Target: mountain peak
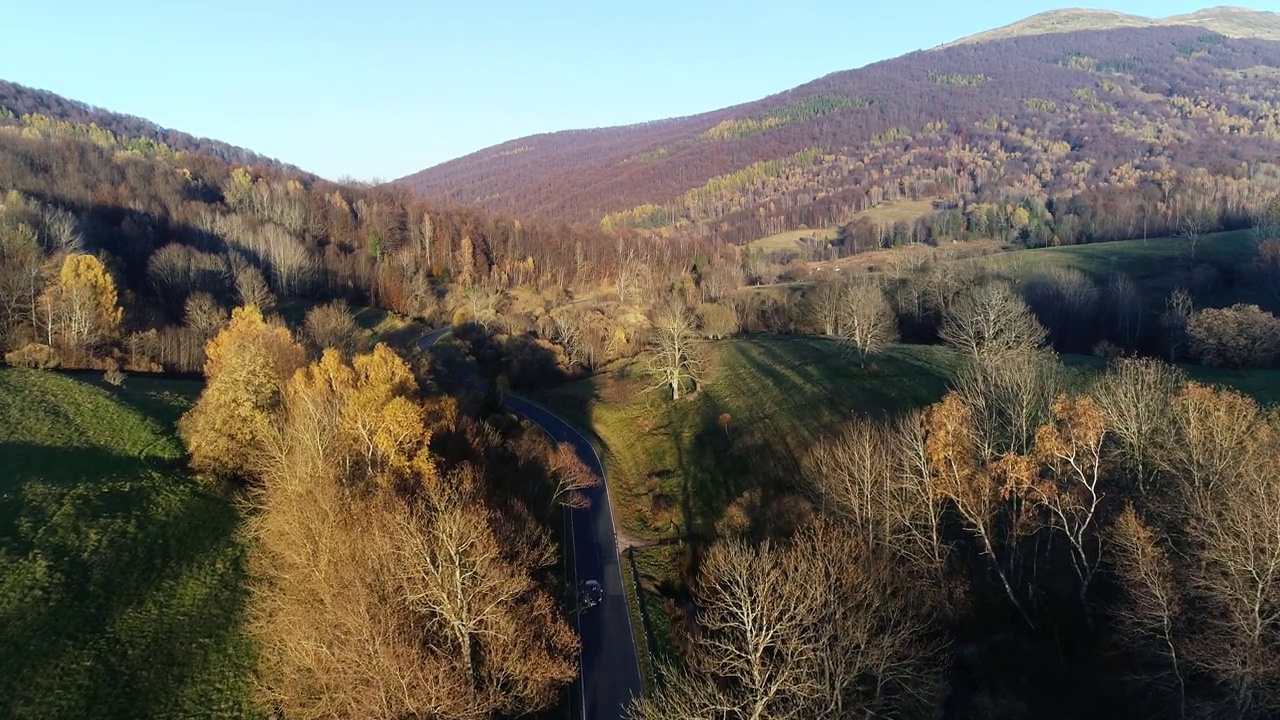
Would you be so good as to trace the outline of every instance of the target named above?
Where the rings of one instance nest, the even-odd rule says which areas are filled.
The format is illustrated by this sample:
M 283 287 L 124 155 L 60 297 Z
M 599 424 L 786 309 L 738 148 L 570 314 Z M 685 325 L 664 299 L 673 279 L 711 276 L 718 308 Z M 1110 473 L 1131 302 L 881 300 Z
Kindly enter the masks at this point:
M 1160 18 L 1151 18 L 1098 9 L 1070 8 L 1039 13 L 1012 24 L 966 37 L 942 46 L 942 48 L 1018 37 L 1081 31 L 1168 26 L 1198 26 L 1228 37 L 1273 40 L 1280 41 L 1280 14 L 1234 6 L 1219 6 L 1187 14 Z

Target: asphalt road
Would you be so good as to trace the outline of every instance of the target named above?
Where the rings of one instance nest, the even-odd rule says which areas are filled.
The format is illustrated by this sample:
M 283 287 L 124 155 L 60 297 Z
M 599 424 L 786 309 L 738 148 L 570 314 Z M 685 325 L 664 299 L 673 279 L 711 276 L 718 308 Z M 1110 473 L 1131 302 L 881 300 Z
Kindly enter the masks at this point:
M 632 697 L 640 695 L 643 687 L 631 618 L 623 584 L 624 577 L 617 549 L 616 534 L 606 482 L 587 491 L 590 508 L 569 511 L 576 579 L 580 581 L 598 579 L 604 590 L 603 602 L 578 613 L 578 630 L 582 642 L 580 680 L 573 697 L 574 715 L 585 720 L 613 720 L 621 718 Z M 519 396 L 507 395 L 504 399 L 505 408 L 537 425 L 555 441 L 572 445 L 585 464 L 604 479 L 604 468 L 594 448 L 586 438 L 561 418 L 545 408 Z M 445 326 L 424 336 L 418 342 L 420 350 L 427 350 L 451 329 Z

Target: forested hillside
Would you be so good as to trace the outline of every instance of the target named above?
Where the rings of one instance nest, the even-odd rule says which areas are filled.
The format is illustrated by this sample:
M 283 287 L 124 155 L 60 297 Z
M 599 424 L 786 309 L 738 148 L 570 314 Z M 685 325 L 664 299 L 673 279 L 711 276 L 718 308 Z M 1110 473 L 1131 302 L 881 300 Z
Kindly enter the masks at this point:
M 278 304 L 339 299 L 421 317 L 449 318 L 465 304 L 472 319 L 493 309 L 499 289 L 517 287 L 558 296 L 595 287 L 616 276 L 627 258 L 641 258 L 655 282 L 685 272 L 706 248 L 696 242 L 669 244 L 641 238 L 619 241 L 596 229 L 576 231 L 563 226 L 534 225 L 471 210 L 438 209 L 395 187 L 368 188 L 330 183 L 273 162 L 226 162 L 218 147 L 206 147 L 184 135 L 156 136 L 144 121 L 105 115 L 50 94 L 22 91 L 21 111 L 40 109 L 52 114 L 4 112 L 0 124 L 0 351 L 25 351 L 13 361 L 35 365 L 100 366 L 105 358 L 136 370 L 198 371 L 203 363 L 203 347 L 229 308 L 251 303 L 269 311 Z M 158 137 L 178 138 L 175 147 Z
M 738 244 L 790 229 L 842 225 L 870 206 L 902 199 L 931 201 L 935 211 L 915 223 L 859 230 L 882 244 L 895 231 L 902 240 L 992 236 L 1046 245 L 1172 234 L 1184 223 L 1229 228 L 1245 224 L 1259 193 L 1280 184 L 1280 171 L 1273 164 L 1280 146 L 1280 41 L 1232 37 L 1198 26 L 1154 26 L 1016 36 L 916 53 L 823 78 L 757 102 L 706 114 L 621 128 L 571 131 L 514 140 L 404 178 L 399 183 L 428 198 L 543 219 L 718 238 Z M 1254 18 L 1264 37 L 1277 22 L 1274 13 L 1236 14 L 1232 26 L 1249 27 L 1242 17 Z

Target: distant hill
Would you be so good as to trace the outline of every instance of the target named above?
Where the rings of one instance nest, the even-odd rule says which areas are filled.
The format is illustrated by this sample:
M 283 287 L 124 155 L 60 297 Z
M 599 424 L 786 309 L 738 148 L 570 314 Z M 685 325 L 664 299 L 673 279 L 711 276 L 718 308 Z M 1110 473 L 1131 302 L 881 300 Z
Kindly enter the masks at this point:
M 558 132 L 517 139 L 439 165 L 397 181 L 426 198 L 534 218 L 666 234 L 677 232 L 743 243 L 775 233 L 843 224 L 868 207 L 900 199 L 935 201 L 940 214 L 899 232 L 955 235 L 957 218 L 973 231 L 975 213 L 1001 216 L 976 223 L 988 237 L 991 223 L 1013 224 L 1010 207 L 1025 204 L 1042 242 L 1141 236 L 1144 232 L 1172 232 L 1194 203 L 1217 218 L 1244 213 L 1228 195 L 1247 192 L 1231 182 L 1264 187 L 1280 173 L 1280 40 L 1280 14 L 1219 8 L 1161 22 L 1099 11 L 1068 11 L 1041 16 L 956 44 L 836 73 L 762 100 L 697 115 L 624 127 Z
M 1260 12 L 1238 7 L 1222 6 L 1192 13 L 1161 18 L 1150 18 L 1104 10 L 1084 9 L 1068 9 L 1051 11 L 1035 15 L 1015 23 L 958 40 L 943 47 L 1036 35 L 1092 30 L 1178 26 L 1195 26 L 1233 38 L 1249 38 L 1280 41 L 1280 13 Z
M 296 167 L 225 142 L 197 137 L 175 130 L 164 128 L 146 119 L 117 113 L 63 97 L 45 90 L 36 89 L 0 79 L 0 120 L 7 114 L 19 118 L 25 115 L 39 114 L 52 120 L 84 125 L 94 124 L 121 137 L 142 138 L 163 144 L 176 151 L 206 154 L 225 162 L 286 171 L 300 172 Z

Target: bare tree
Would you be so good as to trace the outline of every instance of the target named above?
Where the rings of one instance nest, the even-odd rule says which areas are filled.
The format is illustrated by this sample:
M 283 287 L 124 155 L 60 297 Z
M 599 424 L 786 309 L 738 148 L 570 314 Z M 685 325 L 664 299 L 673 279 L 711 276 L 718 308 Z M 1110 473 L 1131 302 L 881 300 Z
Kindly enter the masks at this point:
M 550 455 L 549 468 L 556 482 L 556 486 L 552 496 L 553 506 L 557 504 L 567 508 L 582 509 L 590 506 L 590 500 L 585 491 L 600 484 L 600 478 L 581 460 L 572 444 L 560 443 Z
M 828 337 L 836 337 L 840 330 L 842 289 L 841 283 L 833 282 L 824 282 L 815 286 L 808 298 L 806 308 L 811 321 L 819 330 L 822 334 Z
M 1169 362 L 1176 362 L 1181 358 L 1183 350 L 1188 342 L 1187 328 L 1189 320 L 1194 310 L 1192 299 L 1189 293 L 1183 288 L 1176 288 L 1166 299 L 1166 307 L 1161 316 Z
M 656 383 L 651 389 L 665 389 L 670 391 L 673 400 L 678 400 L 683 392 L 690 386 L 696 387 L 700 381 L 705 362 L 696 332 L 696 325 L 693 316 L 683 304 L 676 301 L 670 303 L 662 309 L 654 320 L 652 341 L 644 357 L 646 370 Z
M 972 414 L 976 441 L 983 456 L 990 459 L 1011 452 L 1029 454 L 1037 429 L 1049 420 L 1052 402 L 1062 391 L 1064 382 L 1061 364 L 1052 353 L 1040 350 L 1003 354 L 998 358 L 983 357 L 972 359 L 960 369 L 954 382 L 955 390 Z
M 1046 332 L 1025 304 L 1007 283 L 993 282 L 973 289 L 957 298 L 945 312 L 940 335 L 945 342 L 969 357 L 995 362 L 1007 356 L 1022 353 L 1041 347 L 1045 343 Z
M 1132 349 L 1137 346 L 1141 333 L 1143 314 L 1143 305 L 1140 291 L 1136 283 L 1126 275 L 1118 274 L 1112 276 L 1107 286 L 1106 295 L 1112 315 L 1114 337 L 1127 349 Z
M 1082 272 L 1074 268 L 1052 267 L 1038 273 L 1026 283 L 1022 293 L 1039 322 L 1043 324 L 1056 346 L 1064 351 L 1076 351 L 1087 350 L 1099 330 L 1097 319 L 1098 291 L 1093 281 Z
M 1111 540 L 1116 546 L 1116 571 L 1125 595 L 1123 601 L 1115 606 L 1118 632 L 1121 637 L 1159 658 L 1162 667 L 1152 675 L 1158 681 L 1171 674 L 1176 685 L 1179 702 L 1179 717 L 1186 717 L 1186 684 L 1175 634 L 1183 609 L 1183 602 L 1164 541 L 1156 532 L 1142 522 L 1133 508 L 1129 505 L 1112 525 Z
M 275 308 L 276 300 L 260 271 L 253 266 L 245 265 L 237 270 L 234 275 L 234 285 L 241 305 L 252 305 L 257 307 L 264 313 L 269 313 Z
M 318 355 L 326 349 L 331 348 L 338 350 L 345 358 L 350 358 L 363 349 L 366 343 L 363 329 L 360 327 L 345 300 L 339 300 L 309 309 L 304 317 L 303 334 L 314 355 Z
M 1200 246 L 1205 236 L 1214 226 L 1213 220 L 1207 212 L 1201 209 L 1197 209 L 1183 214 L 1178 221 L 1176 232 L 1176 237 L 1184 241 L 1185 245 L 1185 253 L 1189 263 L 1194 263 L 1198 256 Z
M 872 546 L 885 543 L 893 531 L 890 525 L 894 519 L 889 511 L 896 467 L 896 446 L 892 431 L 884 423 L 868 419 L 858 419 L 847 426 L 837 438 L 816 444 L 803 463 L 804 474 L 825 511 L 841 518 L 857 531 L 865 534 L 868 544 Z
M 669 673 L 660 691 L 635 703 L 630 716 L 647 720 L 674 718 L 740 719 L 881 716 L 928 707 L 937 686 L 939 645 L 929 641 L 930 631 L 890 558 L 876 553 L 850 533 L 820 525 L 802 532 L 790 546 L 752 548 L 736 540 L 722 542 L 708 551 L 694 592 L 699 608 L 697 632 L 689 671 Z
M 840 306 L 840 337 L 846 348 L 858 356 L 861 366 L 865 367 L 868 355 L 879 352 L 899 340 L 897 318 L 885 297 L 882 289 L 879 285 L 866 282 L 854 282 L 843 288 Z
M 1275 462 L 1273 444 L 1270 463 L 1253 467 L 1240 483 L 1220 486 L 1212 499 L 1194 504 L 1200 511 L 1190 524 L 1192 536 L 1202 539 L 1204 564 L 1195 568 L 1194 585 L 1213 604 L 1214 610 L 1201 617 L 1207 626 L 1189 656 L 1191 662 L 1216 676 L 1230 688 L 1237 717 L 1273 717 L 1280 712 L 1280 647 L 1275 640 L 1280 632 L 1280 520 L 1280 463 Z M 1276 442 L 1275 433 L 1267 433 L 1269 441 Z
M 226 309 L 221 306 L 212 295 L 202 292 L 197 292 L 189 296 L 184 305 L 184 317 L 186 325 L 195 332 L 202 342 L 206 342 L 224 328 L 229 320 L 229 315 Z
M 1106 422 L 1112 441 L 1111 455 L 1131 474 L 1139 490 L 1144 492 L 1153 475 L 1153 456 L 1171 429 L 1169 407 L 1184 381 L 1183 375 L 1174 367 L 1152 359 L 1122 359 L 1108 370 L 1092 389 L 1091 395 L 1106 416 Z

